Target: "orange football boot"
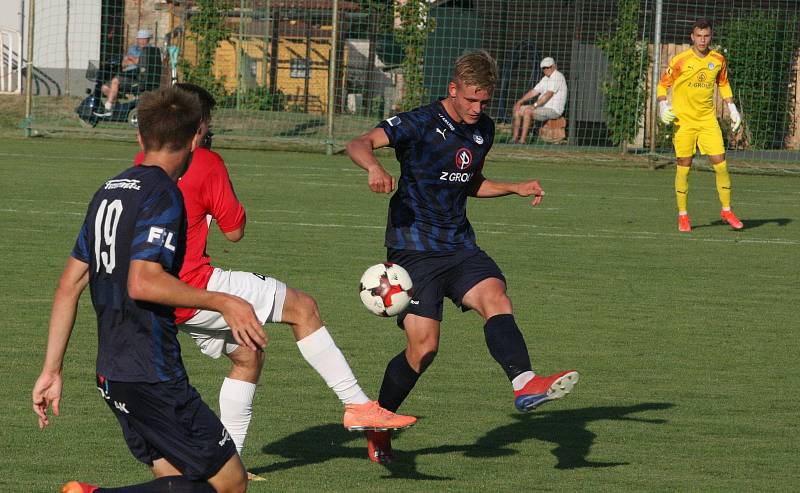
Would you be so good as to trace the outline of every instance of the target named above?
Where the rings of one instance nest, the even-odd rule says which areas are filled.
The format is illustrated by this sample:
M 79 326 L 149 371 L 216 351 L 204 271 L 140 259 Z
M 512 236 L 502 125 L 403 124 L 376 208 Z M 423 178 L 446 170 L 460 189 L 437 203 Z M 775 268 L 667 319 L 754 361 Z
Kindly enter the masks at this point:
M 691 232 L 691 226 L 688 214 L 679 214 L 678 219 L 678 228 L 680 232 Z
M 743 224 L 735 215 L 731 209 L 727 211 L 723 210 L 720 213 L 720 217 L 730 225 L 733 229 L 739 230 L 743 228 Z
M 415 424 L 417 419 L 414 417 L 396 414 L 381 407 L 377 401 L 371 401 L 361 404 L 346 404 L 343 420 L 343 426 L 351 431 L 382 431 L 406 428 Z
M 62 486 L 61 493 L 92 493 L 100 487 L 76 481 L 70 481 Z

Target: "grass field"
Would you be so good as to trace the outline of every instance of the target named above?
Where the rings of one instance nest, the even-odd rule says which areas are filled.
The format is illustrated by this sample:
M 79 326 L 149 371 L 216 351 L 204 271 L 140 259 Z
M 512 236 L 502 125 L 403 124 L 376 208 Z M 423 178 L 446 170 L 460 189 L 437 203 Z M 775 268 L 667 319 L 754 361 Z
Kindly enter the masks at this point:
M 470 215 L 481 244 L 505 270 L 517 319 L 526 336 L 535 368 L 544 373 L 575 367 L 584 375 L 575 393 L 528 416 L 515 413 L 509 383 L 486 349 L 479 317 L 446 306 L 440 355 L 400 410 L 420 417 L 419 423 L 396 438 L 397 463 L 385 468 L 367 461 L 364 437 L 341 429 L 341 404 L 301 357 L 286 326 L 269 326 L 270 346 L 243 461 L 268 480 L 251 486 L 251 491 L 783 491 L 800 491 L 797 471 L 800 376 L 797 308 L 800 242 L 800 177 L 733 175 L 734 206 L 747 227 L 739 233 L 720 223 L 713 174 L 695 171 L 691 177 L 690 211 L 696 229 L 690 234 L 677 233 L 671 169 L 657 171 L 549 160 L 494 159 L 487 162 L 486 175 L 503 181 L 539 177 L 548 196 L 537 210 L 518 196 L 471 202 Z M 128 166 L 135 151 L 131 144 L 108 142 L 0 139 L 1 299 L 6 348 L 2 353 L 1 415 L 3 469 L 1 491 L 50 492 L 72 478 L 113 486 L 148 480 L 149 471 L 130 457 L 118 426 L 94 388 L 95 321 L 86 295 L 66 358 L 62 415 L 41 433 L 30 407 L 30 390 L 40 368 L 53 289 L 94 189 L 106 178 Z M 223 150 L 239 196 L 248 209 L 248 232 L 242 243 L 228 244 L 214 233 L 209 248 L 217 265 L 270 274 L 316 296 L 328 326 L 368 392 L 376 397 L 386 362 L 404 346 L 404 337 L 391 320 L 375 318 L 360 306 L 356 284 L 364 268 L 384 259 L 383 234 L 388 197 L 369 193 L 365 175 L 342 156 Z M 183 335 L 185 361 L 192 381 L 213 408 L 228 362 L 205 359 Z M 396 174 L 396 164 L 389 155 L 384 162 Z

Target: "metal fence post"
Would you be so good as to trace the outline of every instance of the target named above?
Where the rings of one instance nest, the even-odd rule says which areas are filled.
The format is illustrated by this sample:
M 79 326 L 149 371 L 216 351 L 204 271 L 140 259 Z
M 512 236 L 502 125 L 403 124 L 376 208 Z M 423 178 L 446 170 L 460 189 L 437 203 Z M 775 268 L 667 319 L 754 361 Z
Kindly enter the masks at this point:
M 653 51 L 653 64 L 651 85 L 650 98 L 650 115 L 651 115 L 649 128 L 650 148 L 651 155 L 655 154 L 656 146 L 656 138 L 658 131 L 658 118 L 657 89 L 659 76 L 661 53 L 661 34 L 662 14 L 663 0 L 656 0 Z
M 335 81 L 337 42 L 338 38 L 338 0 L 333 0 L 331 43 L 331 49 L 329 59 L 328 94 L 327 107 L 327 128 L 326 151 L 326 155 L 333 155 L 333 150 L 334 128 L 333 114 L 335 106 Z
M 26 118 L 25 137 L 31 137 L 32 100 L 33 76 L 33 66 L 34 18 L 35 0 L 29 0 L 27 44 L 26 87 L 25 120 Z

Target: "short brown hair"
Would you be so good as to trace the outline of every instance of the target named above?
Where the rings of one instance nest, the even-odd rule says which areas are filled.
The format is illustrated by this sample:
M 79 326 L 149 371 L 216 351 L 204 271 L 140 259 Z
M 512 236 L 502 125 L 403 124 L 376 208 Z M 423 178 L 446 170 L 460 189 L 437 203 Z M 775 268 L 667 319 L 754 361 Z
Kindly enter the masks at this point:
M 713 29 L 710 21 L 706 19 L 697 19 L 693 24 L 692 28 L 692 32 L 696 29 L 708 29 L 713 31 Z
M 456 60 L 453 75 L 453 81 L 459 81 L 467 85 L 472 86 L 489 91 L 493 90 L 499 77 L 497 65 L 494 59 L 485 51 L 481 50 L 464 54 Z
M 183 82 L 174 84 L 174 86 L 180 89 L 197 95 L 201 104 L 202 120 L 207 121 L 211 120 L 211 113 L 216 105 L 216 101 L 212 94 L 204 88 L 196 84 Z
M 154 91 L 142 93 L 137 106 L 138 118 L 138 126 L 145 151 L 157 151 L 166 148 L 171 151 L 176 151 L 186 146 L 197 132 L 202 116 L 201 104 L 197 95 L 189 92 L 170 87 Z

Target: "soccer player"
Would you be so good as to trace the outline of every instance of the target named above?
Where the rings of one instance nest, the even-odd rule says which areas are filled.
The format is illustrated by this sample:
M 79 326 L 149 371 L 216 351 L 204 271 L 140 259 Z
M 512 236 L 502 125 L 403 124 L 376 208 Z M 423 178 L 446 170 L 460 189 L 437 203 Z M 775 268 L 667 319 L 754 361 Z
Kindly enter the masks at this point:
M 731 227 L 738 230 L 743 228 L 743 224 L 731 210 L 731 181 L 727 166 L 723 139 L 714 108 L 714 85 L 718 86 L 720 94 L 728 107 L 734 133 L 738 130 L 742 122 L 741 117 L 732 99 L 733 95 L 728 79 L 726 58 L 720 53 L 710 49 L 713 28 L 708 21 L 698 20 L 693 25 L 691 35 L 692 47 L 676 55 L 670 60 L 668 69 L 660 79 L 657 89 L 660 117 L 665 124 L 675 122 L 673 141 L 677 160 L 675 186 L 678 214 L 678 229 L 682 232 L 691 232 L 691 226 L 687 207 L 688 197 L 688 176 L 696 149 L 707 155 L 714 169 L 717 189 L 722 208 L 720 215 Z M 667 92 L 672 87 L 672 105 L 667 99 Z
M 226 239 L 235 243 L 243 238 L 246 222 L 245 209 L 238 200 L 222 157 L 210 149 L 210 134 L 211 113 L 216 103 L 212 95 L 195 84 L 180 83 L 175 86 L 199 96 L 202 114 L 201 131 L 204 144 L 194 151 L 189 169 L 177 184 L 183 195 L 187 216 L 186 256 L 179 275 L 181 280 L 197 288 L 223 292 L 242 297 L 252 304 L 261 323 L 278 322 L 290 325 L 301 354 L 337 395 L 345 407 L 343 425 L 352 430 L 404 428 L 415 424 L 416 418 L 394 414 L 381 408 L 364 393 L 342 353 L 323 324 L 317 304 L 312 297 L 273 278 L 257 273 L 225 270 L 211 265 L 211 259 L 206 250 L 210 223 L 214 219 Z M 266 353 L 250 351 L 236 342 L 225 320 L 216 311 L 176 308 L 176 322 L 181 330 L 188 332 L 203 353 L 215 359 L 225 354 L 233 363 L 228 377 L 224 379 L 219 395 L 220 417 L 241 456 L 252 413 L 254 395 Z M 144 161 L 142 152 L 134 158 L 136 165 Z
M 480 51 L 464 55 L 457 60 L 446 98 L 390 118 L 347 144 L 347 153 L 357 165 L 367 171 L 369 188 L 375 193 L 391 193 L 395 188 L 395 180 L 378 161 L 372 150 L 388 146 L 393 147 L 402 168 L 396 191 L 390 201 L 385 239 L 388 260 L 405 267 L 414 282 L 414 295 L 408 310 L 398 317 L 398 323 L 405 331 L 408 345 L 387 364 L 378 402 L 391 411 L 396 411 L 434 359 L 438 349 L 444 297 L 448 297 L 464 311 L 473 309 L 483 318 L 485 339 L 490 353 L 505 371 L 512 384 L 517 410 L 528 412 L 551 400 L 560 398 L 570 392 L 579 379 L 578 372 L 571 370 L 544 377 L 534 373 L 523 336 L 515 321 L 503 274 L 495 262 L 477 246 L 475 234 L 466 216 L 467 196 L 486 198 L 514 194 L 524 197 L 533 196 L 532 205 L 537 207 L 545 195 L 538 180 L 518 182 L 498 182 L 483 177 L 484 160 L 494 141 L 494 121 L 482 112 L 493 92 L 498 77 L 496 63 L 486 52 Z M 393 459 L 389 432 L 368 432 L 368 447 L 371 461 L 386 463 Z
M 32 391 L 33 409 L 38 416 L 40 429 L 49 424 L 48 407 L 58 416 L 61 397 L 63 358 L 75 321 L 79 297 L 88 284 L 98 323 L 97 389 L 118 420 L 130 450 L 139 461 L 149 465 L 157 479 L 141 485 L 109 489 L 72 481 L 62 487 L 66 493 L 117 492 L 244 492 L 247 486 L 247 475 L 233 443 L 223 425 L 190 384 L 181 357 L 173 307 L 186 306 L 219 312 L 230 326 L 237 342 L 254 352 L 263 351 L 267 339 L 251 304 L 233 295 L 194 288 L 177 278 L 186 245 L 186 218 L 182 196 L 175 183 L 188 167 L 191 153 L 199 141 L 201 113 L 197 96 L 172 88 L 143 95 L 139 104 L 139 141 L 144 150 L 144 165 L 130 168 L 104 183 L 93 197 L 54 296 L 44 365 Z

